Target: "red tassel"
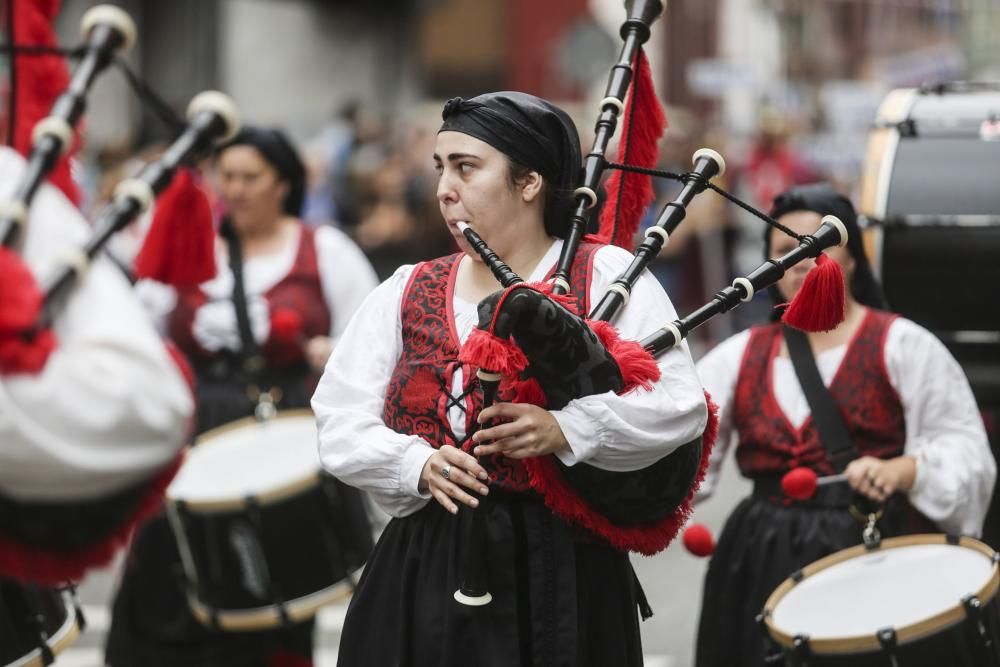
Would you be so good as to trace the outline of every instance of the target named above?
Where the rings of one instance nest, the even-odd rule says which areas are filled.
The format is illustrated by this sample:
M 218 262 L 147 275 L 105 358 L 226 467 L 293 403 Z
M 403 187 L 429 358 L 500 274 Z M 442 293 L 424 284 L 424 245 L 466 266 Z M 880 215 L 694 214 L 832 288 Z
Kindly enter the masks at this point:
M 501 339 L 486 331 L 475 327 L 460 352 L 459 358 L 461 362 L 506 376 L 515 376 L 527 367 L 528 361 L 523 351 L 509 339 Z
M 621 163 L 649 168 L 656 168 L 659 154 L 658 142 L 667 125 L 666 117 L 655 91 L 649 65 L 644 53 L 641 49 L 636 56 L 635 74 L 623 116 L 617 160 Z M 607 198 L 601 213 L 598 236 L 606 242 L 631 250 L 644 211 L 654 199 L 651 176 L 615 170 L 606 183 Z
M 684 532 L 682 537 L 682 541 L 686 549 L 695 556 L 702 557 L 710 556 L 714 552 L 715 542 L 710 531 L 704 524 L 696 523 L 689 526 Z
M 783 322 L 792 327 L 808 332 L 828 331 L 837 327 L 844 319 L 845 291 L 844 275 L 839 263 L 828 258 L 823 252 L 816 258 L 816 267 L 808 272 L 801 287 L 790 303 L 782 318 Z
M 15 108 L 13 112 L 15 149 L 26 157 L 31 153 L 33 128 L 39 121 L 48 116 L 56 99 L 68 86 L 70 79 L 69 72 L 64 59 L 57 55 L 22 54 L 15 56 L 16 80 Z M 52 0 L 15 0 L 14 13 L 14 39 L 16 44 L 23 45 L 57 47 L 58 41 L 50 22 L 58 12 L 60 3 Z M 74 140 L 70 150 L 61 157 L 48 176 L 49 181 L 60 189 L 75 205 L 79 205 L 81 198 L 80 192 L 71 175 L 69 158 L 78 146 L 78 142 Z
M 637 342 L 633 341 L 622 340 L 617 331 L 611 324 L 601 321 L 587 321 L 590 326 L 619 366 L 624 382 L 623 394 L 640 387 L 648 391 L 652 389 L 652 383 L 658 381 L 661 376 L 660 369 L 652 355 Z
M 215 236 L 210 205 L 204 193 L 194 181 L 190 170 L 182 169 L 176 173 L 171 183 L 157 200 L 152 223 L 143 245 L 135 261 L 135 274 L 141 278 L 147 278 L 178 287 L 192 287 L 210 279 L 216 275 L 215 256 Z
M 42 308 L 43 297 L 30 270 L 12 250 L 0 246 L 0 275 L 5 276 L 0 286 L 0 374 L 38 373 L 44 366 L 56 343 L 55 335 L 49 330 L 32 331 Z
M 799 467 L 791 470 L 782 477 L 781 483 L 781 487 L 786 496 L 795 500 L 807 500 L 813 497 L 816 491 L 818 484 L 818 480 L 816 472 L 809 468 Z

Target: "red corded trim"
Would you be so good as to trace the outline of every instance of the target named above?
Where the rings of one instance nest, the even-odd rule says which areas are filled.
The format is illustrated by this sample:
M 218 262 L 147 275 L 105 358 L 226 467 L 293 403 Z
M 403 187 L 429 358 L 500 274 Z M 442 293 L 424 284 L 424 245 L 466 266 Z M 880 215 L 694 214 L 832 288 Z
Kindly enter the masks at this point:
M 641 386 L 648 391 L 652 389 L 652 383 L 660 379 L 661 373 L 654 357 L 639 343 L 635 341 L 622 340 L 616 329 L 609 322 L 588 320 L 589 325 L 615 360 L 621 372 L 625 388 L 619 394 L 624 394 Z
M 184 456 L 182 451 L 159 473 L 151 481 L 142 498 L 136 505 L 129 517 L 108 536 L 95 543 L 80 548 L 64 551 L 54 551 L 26 545 L 16 540 L 0 535 L 0 576 L 36 583 L 45 586 L 63 585 L 68 581 L 79 581 L 89 569 L 108 565 L 120 547 L 126 544 L 135 528 L 160 510 L 165 492 L 183 462 Z
M 692 501 L 707 472 L 710 456 L 718 431 L 718 409 L 706 392 L 705 396 L 708 409 L 708 422 L 702 437 L 702 453 L 698 471 L 688 495 L 672 514 L 660 521 L 649 525 L 624 528 L 613 525 L 607 518 L 593 511 L 579 495 L 565 482 L 552 456 L 524 459 L 531 486 L 543 495 L 546 506 L 562 519 L 578 525 L 600 536 L 617 549 L 636 552 L 645 555 L 654 555 L 667 547 L 688 520 L 693 510 Z

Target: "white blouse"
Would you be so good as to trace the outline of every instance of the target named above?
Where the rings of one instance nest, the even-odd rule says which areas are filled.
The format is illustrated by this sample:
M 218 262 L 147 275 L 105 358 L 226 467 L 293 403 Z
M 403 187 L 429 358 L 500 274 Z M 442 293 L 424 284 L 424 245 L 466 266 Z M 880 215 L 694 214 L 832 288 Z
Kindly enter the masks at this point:
M 434 449 L 418 436 L 399 434 L 383 424 L 382 415 L 387 386 L 402 351 L 400 311 L 403 292 L 414 267 L 403 266 L 367 298 L 347 328 L 326 367 L 311 404 L 318 418 L 320 456 L 325 468 L 348 484 L 367 490 L 384 510 L 394 517 L 406 516 L 422 508 L 431 496 L 417 491 L 421 470 Z M 643 468 L 699 436 L 708 422 L 703 393 L 685 344 L 658 357 L 662 378 L 650 392 L 639 390 L 620 397 L 612 392 L 576 399 L 560 410 L 552 411 L 569 443 L 570 451 L 558 455 L 567 466 L 583 461 L 603 469 L 621 471 Z M 623 337 L 638 340 L 677 317 L 671 302 L 654 278 L 645 271 L 615 323 Z M 596 304 L 606 288 L 631 261 L 632 254 L 611 245 L 596 252 L 590 298 Z M 454 297 L 455 326 L 463 343 L 477 322 L 476 305 Z M 541 281 L 555 265 L 563 242 L 556 240 L 527 280 Z M 461 437 L 465 425 L 459 409 L 449 413 L 451 428 Z
M 378 283 L 376 275 L 368 260 L 354 242 L 338 229 L 324 225 L 315 230 L 315 243 L 321 287 L 325 303 L 332 315 L 329 336 L 336 340 L 345 329 L 350 318 L 366 297 Z M 239 350 L 242 346 L 232 298 L 234 278 L 223 243 L 219 243 L 216 252 L 217 276 L 200 285 L 208 300 L 195 312 L 192 334 L 203 348 L 211 352 L 222 350 Z M 246 259 L 243 268 L 248 315 L 255 340 L 261 345 L 266 341 L 270 332 L 270 309 L 263 295 L 291 272 L 299 250 L 299 243 L 297 235 L 294 241 L 276 253 Z M 161 332 L 165 332 L 168 316 L 175 307 L 177 298 L 175 290 L 169 286 L 146 280 L 137 285 L 140 296 Z
M 39 375 L 0 375 L 0 494 L 23 501 L 80 500 L 102 496 L 143 480 L 173 458 L 182 444 L 194 406 L 189 389 L 120 270 L 103 258 L 98 258 L 72 294 L 53 325 L 59 342 Z M 80 248 L 89 234 L 89 226 L 74 205 L 52 186 L 44 184 L 37 193 L 31 207 L 23 256 L 39 282 L 49 276 L 67 250 Z M 23 159 L 11 149 L 0 148 L 0 200 L 11 196 L 25 165 Z
M 913 322 L 901 317 L 893 321 L 888 331 L 883 352 L 890 383 L 896 390 L 903 406 L 906 431 L 904 452 L 917 460 L 917 474 L 908 498 L 916 508 L 946 531 L 972 535 L 980 534 L 994 485 L 996 467 L 977 405 L 962 369 L 942 343 L 931 333 Z M 696 366 L 707 390 L 721 410 L 719 434 L 711 458 L 711 467 L 699 493 L 700 498 L 710 495 L 718 481 L 719 470 L 727 451 L 737 438 L 732 419 L 733 398 L 744 352 L 750 335 L 748 330 L 726 339 L 707 354 Z M 775 357 L 773 369 L 773 391 L 778 404 L 793 426 L 799 427 L 811 413 L 789 357 Z M 816 365 L 824 382 L 829 387 L 848 349 L 845 344 L 819 353 Z

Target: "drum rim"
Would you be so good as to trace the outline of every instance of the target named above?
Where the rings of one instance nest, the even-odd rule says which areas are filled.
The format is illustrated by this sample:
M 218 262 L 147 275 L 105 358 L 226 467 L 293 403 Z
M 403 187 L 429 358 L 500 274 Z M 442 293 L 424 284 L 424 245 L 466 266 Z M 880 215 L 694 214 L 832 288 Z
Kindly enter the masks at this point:
M 66 610 L 66 619 L 58 629 L 49 639 L 46 643 L 55 655 L 59 655 L 80 637 L 80 629 L 76 619 L 76 615 L 72 612 L 74 605 L 72 598 L 66 593 L 61 594 Z M 39 650 L 37 648 L 9 663 L 4 667 L 45 667 Z
M 861 544 L 831 554 L 804 567 L 801 571 L 802 575 L 797 581 L 791 577 L 784 580 L 771 594 L 765 603 L 763 612 L 765 625 L 770 636 L 785 648 L 791 649 L 795 648 L 795 638 L 774 626 L 772 615 L 774 610 L 787 593 L 800 582 L 829 567 L 873 551 Z M 915 545 L 947 544 L 970 548 L 983 554 L 992 560 L 992 573 L 986 583 L 975 595 L 984 605 L 994 598 L 1000 586 L 1000 565 L 994 557 L 996 552 L 978 539 L 962 536 L 954 543 L 946 534 L 919 534 L 883 539 L 876 551 Z M 898 644 L 905 644 L 958 624 L 966 619 L 966 611 L 959 602 L 932 616 L 906 626 L 894 627 Z M 848 636 L 831 639 L 809 639 L 809 650 L 815 654 L 842 654 L 861 653 L 880 650 L 881 644 L 873 631 L 867 635 Z
M 202 514 L 216 514 L 241 510 L 247 506 L 247 496 L 242 496 L 212 500 L 192 500 L 170 496 L 169 486 L 165 494 L 165 499 L 168 504 L 177 505 L 182 502 L 186 511 Z M 301 478 L 273 488 L 252 497 L 258 505 L 270 505 L 300 494 L 316 486 L 322 478 L 322 468 Z M 200 434 L 198 447 L 213 447 L 212 439 L 249 426 L 260 423 L 255 417 L 251 416 L 232 421 Z M 268 421 L 308 416 L 315 420 L 315 414 L 305 407 L 280 411 Z M 193 447 L 188 445 L 185 449 L 185 458 Z
M 265 606 L 241 610 L 215 609 L 215 619 L 221 629 L 231 631 L 251 631 L 271 628 L 279 626 L 283 623 L 279 605 L 273 604 Z M 348 598 L 352 595 L 352 584 L 345 579 L 326 588 L 286 602 L 285 605 L 289 620 L 297 622 L 304 621 L 316 615 L 320 608 Z M 189 605 L 194 616 L 199 622 L 208 627 L 213 627 L 213 622 L 211 608 L 203 603 L 195 594 L 189 591 L 188 596 Z M 352 573 L 349 577 L 353 580 L 356 575 Z

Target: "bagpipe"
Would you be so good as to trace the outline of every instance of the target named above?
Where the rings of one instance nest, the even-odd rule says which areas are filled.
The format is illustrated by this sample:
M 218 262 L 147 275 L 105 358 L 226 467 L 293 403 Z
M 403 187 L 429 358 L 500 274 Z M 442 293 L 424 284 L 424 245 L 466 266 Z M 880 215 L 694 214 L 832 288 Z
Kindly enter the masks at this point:
M 684 218 L 694 196 L 709 188 L 752 210 L 709 182 L 726 171 L 723 158 L 713 150 L 701 149 L 694 154 L 692 171 L 682 176 L 652 169 L 657 155 L 630 145 L 629 129 L 640 115 L 658 121 L 656 110 L 635 108 L 656 99 L 640 47 L 648 38 L 651 24 L 663 9 L 660 1 L 627 3 L 628 18 L 622 26 L 622 55 L 613 68 L 597 124 L 594 148 L 586 157 L 576 206 L 556 270 L 546 284 L 527 285 L 466 223 L 458 226 L 503 288 L 479 303 L 479 321 L 460 353 L 460 360 L 476 368 L 486 408 L 499 396 L 514 402 L 527 402 L 558 410 L 575 399 L 611 391 L 619 394 L 650 387 L 661 378 L 655 357 L 678 345 L 690 332 L 713 317 L 752 299 L 754 294 L 778 281 L 790 267 L 808 258 L 818 258 L 824 249 L 847 243 L 846 227 L 834 216 L 826 216 L 814 235 L 797 235 L 759 211 L 753 213 L 799 240 L 800 245 L 780 258 L 769 260 L 744 277 L 739 277 L 687 317 L 669 322 L 639 341 L 622 340 L 610 323 L 626 303 L 636 282 Z M 651 465 L 636 471 L 612 472 L 584 463 L 566 467 L 554 455 L 525 459 L 530 484 L 554 514 L 620 550 L 652 555 L 666 548 L 690 515 L 692 499 L 705 472 L 718 421 L 708 395 L 709 421 L 702 437 L 680 446 Z M 631 243 L 643 209 L 652 201 L 651 174 L 683 181 L 679 194 L 665 205 L 634 254 L 631 264 L 612 282 L 591 313 L 578 313 L 569 295 L 572 264 L 582 241 Z M 786 322 L 813 330 L 830 329 L 843 318 L 843 278 L 833 261 L 820 262 L 826 280 L 821 289 L 812 286 L 820 276 L 810 277 L 786 312 Z M 491 599 L 486 582 L 483 502 L 477 510 L 462 508 L 471 517 L 468 529 L 469 547 L 462 561 L 461 586 L 455 600 L 467 605 L 486 605 Z M 584 236 L 603 172 L 606 167 L 647 176 L 646 191 L 637 197 L 624 191 L 629 184 L 626 177 L 609 179 L 598 238 Z M 603 157 L 619 114 L 628 113 L 618 152 L 633 164 L 611 164 Z M 623 104 L 633 72 L 638 75 L 626 112 Z M 665 126 L 660 109 L 660 126 L 653 144 Z M 839 316 L 837 310 L 839 274 Z
M 136 177 L 120 182 L 110 203 L 97 215 L 88 239 L 79 247 L 69 247 L 39 285 L 17 250 L 28 233 L 29 208 L 46 178 L 74 198 L 64 157 L 75 141 L 74 130 L 86 107 L 86 97 L 95 78 L 135 41 L 135 27 L 128 15 L 119 8 L 102 4 L 86 12 L 81 24 L 85 44 L 69 52 L 81 56 L 71 78 L 44 118 L 33 123 L 25 168 L 10 200 L 0 202 L 0 271 L 4 276 L 0 296 L 0 374 L 27 375 L 40 373 L 57 343 L 51 328 L 90 266 L 114 234 L 135 220 L 169 187 L 168 193 L 188 205 L 185 211 L 171 210 L 171 229 L 157 229 L 161 200 L 150 233 L 154 242 L 169 234 L 190 254 L 204 254 L 205 241 L 196 243 L 184 228 L 194 226 L 192 210 L 202 213 L 200 235 L 207 231 L 207 254 L 211 257 L 214 238 L 207 199 L 181 168 L 206 155 L 213 147 L 235 135 L 241 122 L 234 102 L 222 93 L 210 91 L 194 96 L 187 110 L 187 123 L 176 121 L 177 136 L 158 159 L 148 164 Z M 88 568 L 107 563 L 138 522 L 159 509 L 163 492 L 181 464 L 180 441 L 177 456 L 150 476 L 103 495 L 64 502 L 20 500 L 0 496 L 0 577 L 51 585 L 80 578 Z M 59 57 L 67 52 L 48 44 L 9 44 L 13 59 L 44 58 L 66 68 Z M 54 45 L 50 26 L 34 3 L 7 3 L 18 8 L 14 20 L 35 20 L 33 35 L 45 33 Z M 146 269 L 139 275 L 150 275 L 163 268 L 163 253 L 178 250 L 150 245 L 149 239 L 136 263 L 145 259 Z M 195 269 L 201 279 L 211 278 L 215 264 Z M 11 112 L 8 122 L 34 121 Z

